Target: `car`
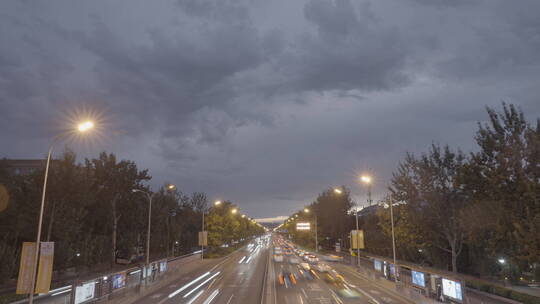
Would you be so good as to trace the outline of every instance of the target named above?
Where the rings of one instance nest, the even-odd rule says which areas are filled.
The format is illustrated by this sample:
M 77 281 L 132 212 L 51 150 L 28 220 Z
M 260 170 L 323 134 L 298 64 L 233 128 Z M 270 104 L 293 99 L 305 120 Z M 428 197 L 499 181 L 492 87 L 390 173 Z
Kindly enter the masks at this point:
M 298 259 L 298 258 L 294 256 L 289 258 L 289 262 L 292 264 L 298 264 L 300 263 L 300 259 Z
M 307 261 L 312 264 L 316 264 L 319 260 L 316 256 L 312 255 L 309 255 Z
M 311 266 L 307 263 L 300 263 L 300 265 L 299 265 L 301 269 L 308 271 L 312 270 L 311 269 Z
M 274 257 L 274 261 L 277 262 L 283 262 L 283 256 L 280 254 L 275 254 Z
M 280 285 L 284 285 L 287 289 L 290 286 L 295 285 L 297 282 L 295 275 L 289 272 L 283 271 L 279 276 L 279 281 Z
M 314 266 L 314 268 L 318 271 L 323 273 L 331 271 L 332 269 L 329 265 L 322 263 L 320 263 Z
M 343 260 L 343 257 L 342 257 L 335 255 L 328 255 L 323 257 L 323 259 L 326 261 L 334 262 L 338 262 Z

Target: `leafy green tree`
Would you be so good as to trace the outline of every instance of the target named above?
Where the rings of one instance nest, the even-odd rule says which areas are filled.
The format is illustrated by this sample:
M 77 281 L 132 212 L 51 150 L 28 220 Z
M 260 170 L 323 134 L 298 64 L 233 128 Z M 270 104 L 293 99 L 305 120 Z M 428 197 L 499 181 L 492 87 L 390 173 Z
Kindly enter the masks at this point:
M 488 107 L 489 123 L 481 124 L 475 138 L 481 150 L 472 154 L 470 163 L 465 169 L 463 176 L 465 186 L 477 205 L 481 206 L 484 211 L 483 218 L 489 218 L 487 226 L 476 225 L 476 231 L 488 241 L 483 242 L 494 261 L 497 256 L 503 256 L 523 269 L 528 266 L 540 262 L 540 119 L 533 125 L 527 122 L 523 113 L 513 105 L 503 104 L 503 112 L 498 112 Z
M 144 188 L 142 182 L 150 180 L 147 169 L 140 171 L 134 162 L 125 160 L 117 161 L 115 155 L 102 152 L 97 159 L 86 160 L 86 167 L 93 172 L 93 177 L 92 190 L 97 196 L 98 200 L 93 208 L 97 208 L 101 209 L 99 213 L 100 217 L 92 219 L 91 226 L 97 231 L 109 231 L 111 234 L 111 250 L 110 254 L 111 260 L 111 265 L 115 263 L 117 252 L 118 223 L 121 217 L 134 211 L 133 204 L 134 193 L 132 193 L 132 189 L 140 189 Z M 110 229 L 105 229 L 102 224 L 103 218 L 109 218 Z M 123 237 L 134 232 L 130 229 L 123 230 Z
M 405 214 L 401 216 L 409 220 L 404 225 L 400 226 L 410 238 L 418 244 L 437 248 L 450 254 L 451 258 L 452 271 L 457 272 L 457 257 L 461 253 L 465 236 L 465 226 L 462 220 L 462 213 L 468 202 L 468 198 L 462 189 L 459 178 L 461 170 L 466 160 L 464 155 L 460 152 L 452 152 L 448 146 L 442 148 L 434 144 L 428 154 L 423 154 L 418 158 L 411 154 L 407 154 L 406 158 L 400 165 L 398 171 L 394 173 L 390 189 L 394 201 L 405 203 L 401 211 Z

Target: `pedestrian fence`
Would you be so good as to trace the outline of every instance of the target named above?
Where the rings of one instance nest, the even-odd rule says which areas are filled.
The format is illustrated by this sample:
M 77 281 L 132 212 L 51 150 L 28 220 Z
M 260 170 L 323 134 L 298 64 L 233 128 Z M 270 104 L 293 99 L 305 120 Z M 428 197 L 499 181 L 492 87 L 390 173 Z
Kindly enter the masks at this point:
M 357 267 L 357 271 L 366 277 L 378 283 L 383 286 L 393 290 L 416 303 L 469 303 L 465 293 L 465 283 L 458 277 L 445 272 L 436 272 L 430 269 L 418 266 L 398 264 L 396 267 L 391 259 L 372 256 L 361 256 L 359 260 L 359 267 Z M 358 266 L 358 258 L 348 255 L 343 255 L 343 262 L 354 266 Z
M 169 275 L 177 271 L 183 264 L 200 258 L 200 250 L 189 254 L 177 257 L 152 261 L 146 268 L 146 265 L 139 266 L 120 271 L 99 276 L 89 280 L 74 280 L 71 285 L 68 285 L 51 290 L 46 294 L 42 294 L 34 298 L 36 303 L 59 304 L 77 304 L 100 303 L 120 298 L 130 294 L 140 292 L 141 288 L 148 287 L 160 281 Z M 27 303 L 26 299 L 11 304 L 18 304 Z

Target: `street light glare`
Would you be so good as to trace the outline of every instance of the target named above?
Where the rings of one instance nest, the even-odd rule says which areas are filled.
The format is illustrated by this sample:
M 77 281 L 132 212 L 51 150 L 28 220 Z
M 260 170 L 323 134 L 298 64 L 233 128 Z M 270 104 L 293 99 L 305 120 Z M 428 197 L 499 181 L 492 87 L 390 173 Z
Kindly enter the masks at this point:
M 338 188 L 334 188 L 334 192 L 337 194 L 342 194 L 342 190 Z
M 305 213 L 309 213 L 311 211 L 307 208 L 305 208 L 304 211 Z
M 93 128 L 94 127 L 94 123 L 91 121 L 86 121 L 82 123 L 80 123 L 77 127 L 77 128 L 79 132 L 85 132 Z
M 221 204 L 222 202 L 218 200 L 214 202 L 214 205 L 217 206 Z
M 167 189 L 169 190 L 173 190 L 177 187 L 173 184 L 169 184 L 168 186 L 167 184 Z
M 363 183 L 370 184 L 372 180 L 370 176 L 366 175 L 362 175 L 360 178 L 360 179 Z
M 233 214 L 235 214 L 239 211 L 236 209 L 237 208 L 231 210 L 232 215 Z

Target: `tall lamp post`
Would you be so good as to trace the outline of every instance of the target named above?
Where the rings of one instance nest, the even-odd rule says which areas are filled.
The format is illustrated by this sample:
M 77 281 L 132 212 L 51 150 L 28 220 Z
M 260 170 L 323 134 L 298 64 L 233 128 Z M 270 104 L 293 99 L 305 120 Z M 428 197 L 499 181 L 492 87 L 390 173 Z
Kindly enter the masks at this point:
M 156 194 L 157 192 L 151 194 L 148 192 L 143 190 L 137 189 L 132 189 L 133 194 L 134 193 L 139 192 L 144 194 L 147 196 L 149 203 L 148 215 L 147 234 L 146 255 L 146 270 L 144 271 L 148 271 L 149 263 L 150 246 L 151 228 L 151 222 L 152 202 L 153 198 Z M 175 189 L 177 187 L 174 185 L 170 184 L 168 185 L 167 186 L 167 190 L 170 191 Z M 147 278 L 149 274 L 145 273 L 145 278 Z
M 394 276 L 396 283 L 398 280 L 398 267 L 396 261 L 396 251 L 395 242 L 394 223 L 393 208 L 393 204 L 394 204 L 392 199 L 389 200 L 390 206 L 391 223 L 392 243 L 393 254 L 394 272 Z
M 315 212 L 314 216 L 315 228 L 315 251 L 318 252 L 318 229 L 317 216 Z M 306 213 L 308 213 L 311 211 L 307 208 L 306 207 L 303 211 Z
M 202 231 L 201 248 L 201 259 L 204 259 L 204 244 L 205 220 L 205 210 L 203 210 L 202 213 Z M 216 207 L 222 204 L 222 201 L 218 200 L 214 202 L 214 206 L 216 206 Z
M 368 206 L 371 206 L 371 188 L 372 180 L 371 176 L 367 175 L 363 175 L 359 178 L 361 182 L 367 185 L 368 191 Z M 357 266 L 360 267 L 360 247 L 357 240 Z M 356 216 L 356 223 L 357 235 L 359 230 L 358 221 L 358 207 L 357 205 Z
M 31 288 L 29 294 L 29 303 L 32 304 L 34 295 L 36 280 L 36 274 L 38 266 L 39 255 L 40 245 L 40 238 L 42 229 L 42 225 L 46 192 L 47 183 L 51 157 L 54 146 L 62 139 L 66 136 L 72 134 L 73 132 L 71 129 L 70 131 L 59 134 L 54 137 L 48 152 L 46 164 L 42 195 L 39 218 L 38 223 L 38 228 L 35 247 L 32 273 L 32 277 Z M 80 133 L 84 133 L 94 128 L 94 123 L 91 121 L 86 121 L 77 125 L 76 131 Z

